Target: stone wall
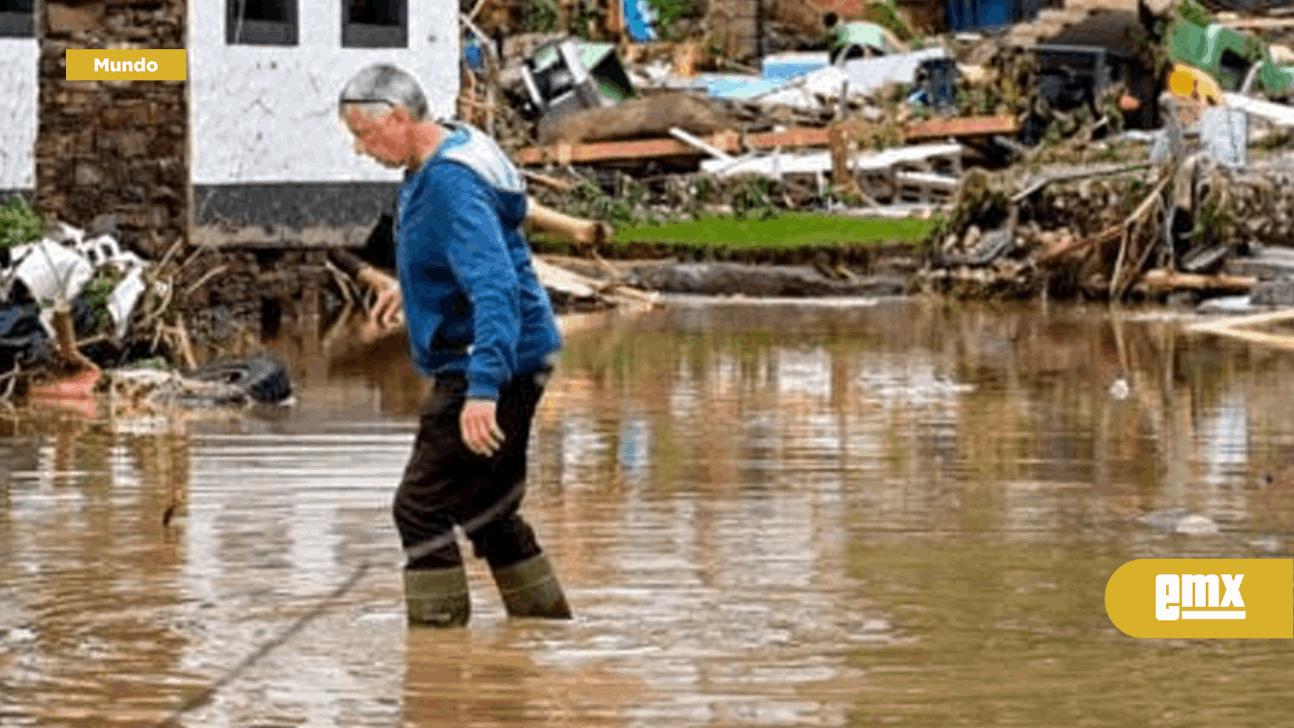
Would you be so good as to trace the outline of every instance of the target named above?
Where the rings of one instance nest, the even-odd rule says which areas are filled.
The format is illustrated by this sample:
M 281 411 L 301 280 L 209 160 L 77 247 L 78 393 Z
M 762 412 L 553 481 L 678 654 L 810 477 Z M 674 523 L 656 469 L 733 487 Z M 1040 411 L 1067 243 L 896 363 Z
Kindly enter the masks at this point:
M 82 227 L 114 232 L 122 242 L 149 256 L 159 256 L 178 239 L 187 239 L 191 202 L 189 178 L 187 81 L 66 81 L 65 51 L 70 48 L 185 48 L 186 8 L 185 0 L 96 0 L 74 3 L 47 2 L 38 4 L 39 62 L 39 121 L 36 148 L 36 205 L 47 217 Z

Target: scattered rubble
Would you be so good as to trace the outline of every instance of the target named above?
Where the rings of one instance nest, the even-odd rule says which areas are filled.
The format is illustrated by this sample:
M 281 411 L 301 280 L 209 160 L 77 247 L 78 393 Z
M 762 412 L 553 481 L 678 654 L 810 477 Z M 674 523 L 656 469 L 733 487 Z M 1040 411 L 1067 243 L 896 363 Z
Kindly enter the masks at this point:
M 169 404 L 224 406 L 283 402 L 291 396 L 291 385 L 281 364 L 267 357 L 199 369 L 184 319 L 175 308 L 177 275 L 196 257 L 177 263 L 175 246 L 157 263 L 122 249 L 110 234 L 87 238 L 83 230 L 55 222 L 38 241 L 20 242 L 0 250 L 0 369 L 6 372 L 0 385 L 0 402 L 9 403 L 23 391 L 39 396 L 85 398 L 97 393 L 129 391 L 157 405 L 164 394 Z M 164 366 L 168 371 L 129 369 L 143 360 Z
M 1033 295 L 1190 300 L 1249 292 L 1262 281 L 1294 275 L 1283 248 L 1294 233 L 1294 218 L 1282 211 L 1293 166 L 1269 154 L 1292 137 L 1294 107 L 1284 103 L 1294 80 L 1294 54 L 1286 50 L 1294 22 L 1212 15 L 1191 0 L 1148 3 L 1139 13 L 1075 2 L 997 38 L 961 33 L 921 44 L 859 24 L 871 39 L 860 53 L 830 54 L 820 46 L 764 55 L 758 73 L 680 61 L 678 47 L 664 44 L 653 58 L 644 45 L 620 47 L 635 99 L 599 102 L 599 108 L 531 121 L 542 131 L 505 140 L 519 163 L 567 184 L 544 192 L 546 205 L 618 224 L 743 212 L 723 190 L 766 179 L 757 212 L 764 217 L 792 208 L 881 217 L 908 214 L 914 209 L 942 211 L 937 234 L 926 244 L 921 282 L 927 290 L 983 295 Z M 673 265 L 622 279 L 652 290 L 726 290 L 730 283 L 697 283 L 730 275 L 726 267 Z M 748 281 L 751 296 L 766 288 L 815 290 L 815 285 L 786 283 L 805 271 L 769 273 L 783 283 Z M 705 203 L 678 190 L 719 190 Z M 599 188 L 611 201 L 592 205 L 589 188 Z M 1272 294 L 1255 296 L 1251 305 L 1266 305 Z M 580 254 L 607 250 L 594 244 Z
M 1193 0 L 1146 0 L 1133 11 L 1087 0 L 1063 3 L 1000 35 L 930 33 L 932 19 L 880 5 L 820 27 L 816 9 L 768 20 L 771 42 L 755 44 L 763 55 L 735 51 L 737 19 L 722 5 L 655 18 L 645 3 L 617 1 L 611 11 L 526 23 L 549 33 L 516 33 L 519 7 L 476 7 L 461 16 L 466 45 L 458 116 L 496 136 L 531 181 L 532 228 L 555 230 L 569 240 L 574 259 L 536 257 L 535 269 L 559 309 L 658 304 L 657 292 L 727 295 L 886 295 L 910 289 L 908 279 L 874 276 L 849 260 L 798 260 L 793 267 L 759 267 L 713 258 L 623 265 L 604 260 L 616 225 L 722 216 L 768 218 L 789 210 L 878 218 L 935 215 L 936 234 L 908 252 L 923 265 L 915 281 L 926 290 L 959 294 L 1203 301 L 1219 312 L 1294 305 L 1294 163 L 1281 152 L 1294 135 L 1294 22 L 1254 5 L 1243 15 L 1212 14 Z M 132 387 L 137 398 L 231 402 L 250 392 L 199 367 L 190 332 L 207 341 L 230 320 L 258 316 L 258 287 L 312 290 L 314 310 L 365 305 L 363 288 L 319 253 L 300 253 L 261 265 L 262 252 L 213 258 L 202 246 L 148 260 L 119 248 L 114 239 L 57 226 L 39 241 L 0 239 L 0 399 L 10 399 L 21 381 L 40 389 L 39 373 L 79 389 Z M 156 355 L 187 375 L 129 374 L 101 386 L 98 377 Z

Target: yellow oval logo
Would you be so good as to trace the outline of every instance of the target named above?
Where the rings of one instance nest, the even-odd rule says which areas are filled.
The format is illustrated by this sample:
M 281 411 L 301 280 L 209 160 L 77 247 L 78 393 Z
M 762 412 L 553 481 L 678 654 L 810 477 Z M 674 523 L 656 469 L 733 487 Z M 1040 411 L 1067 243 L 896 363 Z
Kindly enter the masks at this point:
M 1294 559 L 1140 559 L 1123 564 L 1110 578 L 1105 589 L 1105 603 L 1108 616 L 1120 631 L 1135 638 L 1294 638 Z

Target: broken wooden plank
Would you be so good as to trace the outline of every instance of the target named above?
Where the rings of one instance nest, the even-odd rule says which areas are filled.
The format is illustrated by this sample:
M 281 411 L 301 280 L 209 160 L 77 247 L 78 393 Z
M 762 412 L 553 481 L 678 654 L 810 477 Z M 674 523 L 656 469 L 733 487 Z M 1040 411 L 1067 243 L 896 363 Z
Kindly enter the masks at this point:
M 1294 309 L 1284 309 L 1284 310 L 1234 317 L 1191 325 L 1186 330 L 1194 332 L 1217 332 L 1224 329 L 1235 329 L 1239 328 L 1280 323 L 1294 320 Z
M 1209 330 L 1204 333 L 1230 337 L 1246 341 L 1284 349 L 1294 349 L 1294 336 L 1268 333 L 1238 328 L 1221 328 L 1213 330 Z
M 677 156 L 698 156 L 707 153 L 673 138 L 569 145 L 520 149 L 512 157 L 517 164 L 524 165 L 552 162 L 564 164 Z M 905 139 L 910 142 L 936 138 L 969 137 L 1017 133 L 1019 121 L 1014 116 L 998 116 L 926 121 L 910 127 L 905 131 Z M 750 134 L 745 137 L 744 146 L 756 149 L 772 149 L 780 147 L 827 147 L 830 143 L 830 128 L 795 128 L 787 131 Z M 741 152 L 743 140 L 734 132 L 713 135 L 706 143 L 725 153 Z M 850 124 L 855 129 L 866 128 L 866 123 Z
M 705 152 L 713 157 L 722 161 L 729 162 L 733 161 L 733 157 L 680 128 L 676 127 L 671 127 L 669 131 L 671 135 L 683 142 L 695 148 Z
M 1013 135 L 1019 131 L 1019 121 L 1014 115 L 984 117 L 970 117 L 941 120 L 931 120 L 909 127 L 905 132 L 905 139 L 910 142 L 924 139 L 953 137 L 958 138 L 1000 135 Z
M 533 256 L 532 261 L 532 266 L 539 281 L 546 288 L 556 290 L 577 299 L 595 299 L 599 297 L 597 281 L 548 263 L 538 256 Z
M 521 149 L 512 156 L 518 165 L 531 165 L 551 162 L 564 165 L 597 161 L 607 161 L 682 156 L 699 156 L 705 153 L 672 138 L 619 142 L 605 142 L 577 145 L 563 144 L 547 147 Z M 716 145 L 722 149 L 730 149 L 725 145 Z
M 829 172 L 832 168 L 831 152 L 815 152 L 804 154 L 777 154 L 738 161 L 734 163 L 726 163 L 720 160 L 703 160 L 701 167 L 704 172 L 718 174 L 725 177 L 747 174 L 757 174 L 770 177 L 776 177 L 787 174 L 813 174 Z

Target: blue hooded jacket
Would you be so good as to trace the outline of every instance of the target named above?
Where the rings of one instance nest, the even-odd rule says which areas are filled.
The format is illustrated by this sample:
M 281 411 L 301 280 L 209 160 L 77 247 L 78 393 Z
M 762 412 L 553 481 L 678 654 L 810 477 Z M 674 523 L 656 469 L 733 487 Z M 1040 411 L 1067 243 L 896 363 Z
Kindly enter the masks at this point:
M 467 375 L 469 397 L 498 399 L 499 389 L 512 377 L 541 370 L 562 344 L 549 298 L 534 272 L 529 246 L 522 232 L 527 203 L 523 177 L 491 138 L 468 125 L 441 123 L 450 133 L 436 153 L 400 186 L 398 198 L 398 242 L 396 258 L 413 358 L 423 375 L 456 372 Z

